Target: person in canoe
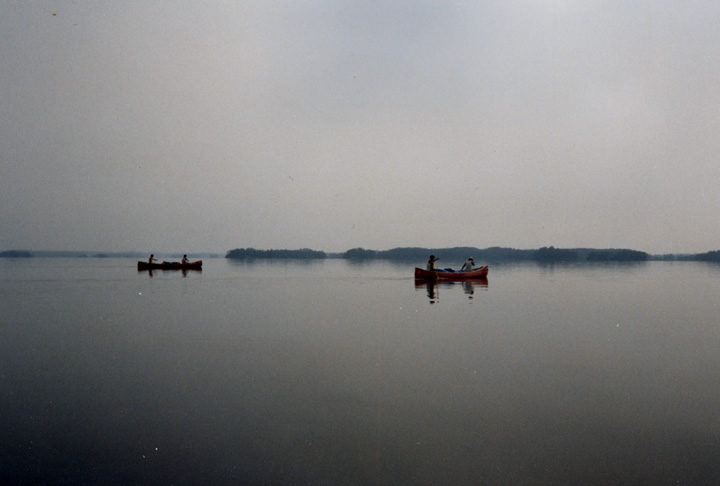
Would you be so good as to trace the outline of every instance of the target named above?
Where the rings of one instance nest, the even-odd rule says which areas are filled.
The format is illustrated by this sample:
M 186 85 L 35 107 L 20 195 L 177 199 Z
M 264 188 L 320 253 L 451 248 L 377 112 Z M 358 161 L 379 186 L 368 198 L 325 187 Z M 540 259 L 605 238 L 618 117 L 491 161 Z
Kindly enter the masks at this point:
M 436 271 L 435 262 L 439 260 L 439 258 L 437 258 L 433 255 L 430 255 L 426 268 L 429 271 Z
M 186 254 L 184 254 L 182 259 L 181 262 L 183 264 L 189 263 L 189 259 L 188 259 Z
M 473 258 L 471 256 L 463 265 L 460 271 L 463 272 L 469 272 L 473 270 L 474 262 Z
M 154 254 L 151 254 L 148 260 L 148 264 L 151 264 L 157 261 L 154 257 Z

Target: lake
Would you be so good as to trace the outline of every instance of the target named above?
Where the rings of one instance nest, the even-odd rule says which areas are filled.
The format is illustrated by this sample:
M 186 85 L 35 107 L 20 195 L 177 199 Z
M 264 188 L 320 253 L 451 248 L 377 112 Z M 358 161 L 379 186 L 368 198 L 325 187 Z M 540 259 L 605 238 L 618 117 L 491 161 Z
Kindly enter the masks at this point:
M 413 281 L 413 265 L 382 262 L 355 264 L 342 260 L 237 262 L 224 259 L 205 260 L 203 271 L 136 271 L 135 261 L 120 259 L 0 259 L 0 425 L 0 484 L 289 484 L 293 485 L 504 484 L 720 484 L 720 266 L 687 262 L 651 262 L 644 264 L 539 266 L 534 264 L 491 265 L 488 282 L 429 285 Z

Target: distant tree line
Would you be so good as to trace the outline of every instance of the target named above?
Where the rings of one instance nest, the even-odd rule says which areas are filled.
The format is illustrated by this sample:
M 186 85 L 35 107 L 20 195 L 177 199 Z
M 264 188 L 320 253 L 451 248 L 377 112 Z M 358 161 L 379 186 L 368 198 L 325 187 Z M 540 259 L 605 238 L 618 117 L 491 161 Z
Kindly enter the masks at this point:
M 319 259 L 323 259 L 327 258 L 327 253 L 308 249 L 290 250 L 275 249 L 267 250 L 260 250 L 252 248 L 244 248 L 227 251 L 226 258 L 231 259 Z
M 579 261 L 579 255 L 576 250 L 568 249 L 558 249 L 552 246 L 548 247 L 544 247 L 539 249 L 534 252 L 533 259 L 540 262 L 562 262 Z
M 694 255 L 694 259 L 699 261 L 716 262 L 720 262 L 720 251 L 711 251 L 706 253 L 698 254 Z
M 491 247 L 483 250 L 471 247 L 460 247 L 440 249 L 432 249 L 412 247 L 408 248 L 397 248 L 385 251 L 378 251 L 355 248 L 344 253 L 343 258 L 351 260 L 383 259 L 388 260 L 420 261 L 425 260 L 432 254 L 440 258 L 439 266 L 444 266 L 443 262 L 461 262 L 470 257 L 479 262 L 522 261 L 549 262 L 600 262 L 645 261 L 651 258 L 648 253 L 625 249 L 562 249 L 551 246 L 533 250 L 520 250 L 511 248 Z
M 624 249 L 610 249 L 606 250 L 592 250 L 588 253 L 587 258 L 588 261 L 595 261 L 599 262 L 606 261 L 646 261 L 650 259 L 650 255 L 648 253 L 634 250 Z
M 522 250 L 513 248 L 493 247 L 482 249 L 470 247 L 436 248 L 410 247 L 402 247 L 385 250 L 371 250 L 358 247 L 348 250 L 343 253 L 329 254 L 308 249 L 290 250 L 260 250 L 252 248 L 236 249 L 227 252 L 226 258 L 235 259 L 314 259 L 339 258 L 354 261 L 382 260 L 419 263 L 426 261 L 431 254 L 440 258 L 439 267 L 457 265 L 472 256 L 477 263 L 525 261 L 541 263 L 624 262 L 643 262 L 651 260 L 720 261 L 720 251 L 713 251 L 701 254 L 671 255 L 651 255 L 645 252 L 628 249 L 598 249 L 584 248 L 566 249 L 550 246 L 537 249 Z
M 627 249 L 589 249 L 585 248 L 565 249 L 550 246 L 537 249 L 522 250 L 513 248 L 493 247 L 482 249 L 471 247 L 439 248 L 401 247 L 382 251 L 359 248 L 354 248 L 342 253 L 328 254 L 324 252 L 305 248 L 296 250 L 280 249 L 263 250 L 251 248 L 240 248 L 228 251 L 224 257 L 231 259 L 313 259 L 340 258 L 353 261 L 374 260 L 403 261 L 417 263 L 426 261 L 431 254 L 440 258 L 439 267 L 456 265 L 471 257 L 478 263 L 525 261 L 542 263 L 567 262 L 641 262 L 651 260 L 720 262 L 720 250 L 696 254 L 679 254 L 651 255 L 645 252 Z M 145 255 L 135 252 L 89 254 L 81 252 L 7 250 L 0 252 L 0 258 L 61 257 L 134 257 Z
M 379 254 L 380 252 L 372 250 L 366 250 L 362 248 L 357 248 L 346 251 L 343 255 L 344 258 L 350 260 L 369 260 L 373 259 L 382 258 Z
M 536 250 L 533 259 L 539 262 L 640 262 L 649 260 L 650 256 L 648 253 L 634 250 L 624 249 L 558 249 L 551 246 Z
M 5 251 L 0 251 L 0 258 L 30 258 L 34 256 L 31 252 L 24 250 L 9 250 Z
M 412 261 L 427 260 L 431 253 L 441 259 L 439 264 L 443 267 L 443 262 L 464 261 L 471 256 L 477 260 L 490 261 L 533 260 L 534 250 L 519 250 L 508 248 L 493 247 L 482 250 L 471 247 L 459 247 L 439 249 L 433 249 L 417 247 L 403 247 L 382 251 L 368 250 L 360 248 L 349 250 L 342 255 L 344 259 L 355 260 L 380 259 L 400 261 Z

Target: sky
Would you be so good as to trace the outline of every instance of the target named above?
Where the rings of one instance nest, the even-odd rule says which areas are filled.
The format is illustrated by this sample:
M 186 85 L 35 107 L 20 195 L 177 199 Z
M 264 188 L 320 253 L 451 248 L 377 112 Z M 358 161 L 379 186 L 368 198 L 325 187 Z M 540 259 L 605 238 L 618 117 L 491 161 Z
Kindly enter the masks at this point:
M 381 250 L 398 247 L 627 248 L 654 253 L 695 253 L 720 249 L 720 28 L 720 2 L 667 0 L 487 0 L 479 1 L 393 0 L 35 1 L 0 1 L 0 249 L 222 253 L 234 248 L 344 250 L 358 247 Z

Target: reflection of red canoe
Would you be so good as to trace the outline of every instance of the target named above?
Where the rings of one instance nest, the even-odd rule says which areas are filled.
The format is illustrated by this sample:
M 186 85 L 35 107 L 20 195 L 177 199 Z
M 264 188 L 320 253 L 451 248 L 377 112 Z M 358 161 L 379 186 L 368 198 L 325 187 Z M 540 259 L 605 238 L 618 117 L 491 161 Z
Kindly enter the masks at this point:
M 444 288 L 448 289 L 455 288 L 466 288 L 466 286 L 470 286 L 472 288 L 488 289 L 489 282 L 486 276 L 481 278 L 476 278 L 452 281 L 453 280 L 441 280 L 419 279 L 414 280 L 415 288 L 416 290 L 425 289 L 429 289 L 427 290 Z
M 198 261 L 186 263 L 176 263 L 170 262 L 154 263 L 150 263 L 142 261 L 138 261 L 137 266 L 138 270 L 150 270 L 154 269 L 169 270 L 173 270 L 177 269 L 180 270 L 184 269 L 189 270 L 201 270 L 202 266 L 202 260 L 198 260 Z
M 415 278 L 425 280 L 456 280 L 479 279 L 483 279 L 487 277 L 489 271 L 488 266 L 484 266 L 475 270 L 467 272 L 454 272 L 430 271 L 416 267 L 415 270 Z

